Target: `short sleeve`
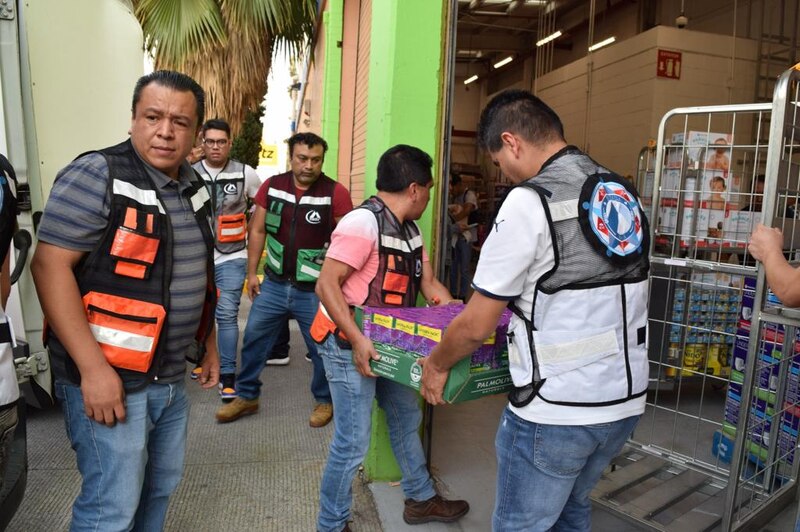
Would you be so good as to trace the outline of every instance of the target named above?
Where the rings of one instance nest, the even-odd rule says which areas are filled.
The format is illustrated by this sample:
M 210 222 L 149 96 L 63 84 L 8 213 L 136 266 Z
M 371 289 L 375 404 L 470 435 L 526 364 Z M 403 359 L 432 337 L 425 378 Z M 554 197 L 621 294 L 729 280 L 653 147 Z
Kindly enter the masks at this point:
M 342 217 L 353 210 L 353 206 L 349 191 L 342 185 L 338 183 L 335 184 L 332 201 L 333 205 L 333 217 L 338 218 Z
M 254 198 L 257 194 L 261 185 L 261 181 L 255 169 L 248 165 L 244 166 L 245 189 L 245 193 L 248 198 Z
M 268 177 L 260 186 L 253 200 L 255 204 L 265 209 L 267 208 L 267 194 L 268 192 L 270 179 Z
M 473 287 L 484 295 L 495 299 L 512 300 L 521 295 L 529 284 L 552 267 L 552 245 L 549 228 L 541 199 L 537 193 L 529 189 L 519 187 L 510 192 L 502 205 L 483 245 L 473 281 Z
M 110 208 L 108 189 L 109 170 L 105 157 L 98 153 L 92 153 L 75 160 L 59 172 L 53 185 L 42 217 L 37 236 L 39 240 L 67 249 L 79 251 L 91 251 L 99 241 L 108 223 Z
M 355 209 L 344 216 L 337 225 L 331 236 L 331 242 L 325 257 L 331 258 L 344 263 L 356 270 L 361 270 L 369 259 L 372 252 L 377 249 L 378 235 L 378 227 L 374 214 L 366 209 Z

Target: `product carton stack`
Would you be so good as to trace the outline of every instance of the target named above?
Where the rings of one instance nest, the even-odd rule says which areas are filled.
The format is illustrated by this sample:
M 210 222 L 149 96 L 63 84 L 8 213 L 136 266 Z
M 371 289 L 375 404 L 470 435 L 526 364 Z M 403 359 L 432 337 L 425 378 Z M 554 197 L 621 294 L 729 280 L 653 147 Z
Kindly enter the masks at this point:
M 419 358 L 428 356 L 441 340 L 448 325 L 464 308 L 463 303 L 430 307 L 404 307 L 382 308 L 364 307 L 357 310 L 356 319 L 365 335 L 372 340 L 381 358 L 370 363 L 374 373 L 419 390 L 422 370 L 417 362 Z M 460 402 L 510 390 L 511 381 L 508 369 L 508 355 L 506 334 L 511 314 L 507 309 L 502 315 L 496 330 L 471 356 L 459 362 L 451 369 L 444 391 L 444 399 L 449 402 Z
M 747 445 L 748 457 L 752 462 L 762 465 L 769 460 L 770 437 L 773 421 L 778 423 L 776 454 L 772 459 L 778 459 L 779 463 L 792 465 L 793 450 L 797 443 L 800 418 L 800 330 L 796 336 L 791 355 L 791 360 L 785 385 L 785 394 L 782 399 L 778 397 L 781 362 L 784 358 L 785 329 L 781 324 L 764 323 L 760 341 L 756 355 L 755 392 L 753 397 L 742 397 L 742 390 L 751 334 L 753 307 L 755 278 L 746 278 L 742 301 L 739 325 L 733 352 L 731 379 L 727 393 L 722 430 L 714 438 L 714 453 L 724 461 L 729 461 L 740 420 L 739 414 L 743 406 L 742 401 L 749 403 L 750 417 Z M 789 468 L 781 468 L 779 473 L 784 474 Z

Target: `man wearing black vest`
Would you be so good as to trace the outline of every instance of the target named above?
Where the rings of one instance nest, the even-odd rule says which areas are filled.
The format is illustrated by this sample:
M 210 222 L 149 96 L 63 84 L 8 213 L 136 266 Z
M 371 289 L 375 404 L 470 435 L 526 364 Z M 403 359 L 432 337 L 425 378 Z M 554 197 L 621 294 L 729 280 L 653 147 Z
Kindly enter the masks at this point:
M 169 499 L 182 477 L 189 410 L 184 381 L 187 358 L 195 340 L 206 347 L 199 381 L 206 389 L 217 386 L 219 366 L 213 317 L 216 294 L 213 273 L 213 241 L 210 197 L 202 180 L 185 161 L 204 117 L 204 90 L 186 74 L 159 70 L 139 79 L 133 93 L 130 139 L 111 147 L 81 155 L 61 171 L 56 178 L 39 227 L 39 242 L 30 267 L 47 324 L 46 339 L 56 380 L 56 393 L 62 402 L 68 432 L 82 478 L 81 490 L 73 505 L 71 530 L 163 530 Z
M 335 409 L 335 429 L 320 487 L 320 509 L 316 530 L 323 532 L 349 531 L 350 508 L 352 500 L 352 480 L 367 451 L 370 439 L 370 421 L 374 398 L 386 413 L 391 446 L 402 472 L 401 486 L 405 497 L 403 519 L 408 524 L 456 521 L 470 510 L 467 501 L 445 499 L 436 493 L 418 433 L 422 417 L 418 396 L 414 389 L 375 375 L 368 362 L 379 357 L 371 340 L 364 336 L 353 318 L 352 305 L 384 307 L 414 307 L 420 293 L 429 301 L 447 302 L 451 299 L 449 291 L 435 278 L 424 248 L 422 234 L 416 222 L 427 207 L 433 182 L 431 157 L 417 147 L 397 145 L 386 151 L 379 160 L 377 171 L 377 195 L 369 198 L 344 219 L 334 233 L 317 288 L 321 303 L 312 330 L 330 376 Z
M 214 212 L 215 244 L 214 256 L 216 285 L 219 290 L 219 297 L 215 312 L 220 360 L 220 394 L 223 401 L 231 401 L 235 396 L 236 355 L 239 337 L 238 314 L 246 274 L 247 252 L 246 247 L 248 198 L 254 198 L 261 183 L 257 173 L 252 167 L 229 157 L 231 149 L 230 128 L 228 123 L 220 119 L 211 119 L 204 124 L 201 130 L 201 140 L 205 158 L 192 166 L 203 178 L 209 190 Z M 192 374 L 193 379 L 199 370 L 195 369 Z
M 313 427 L 322 427 L 331 421 L 333 410 L 330 391 L 322 361 L 309 332 L 319 302 L 314 290 L 326 248 L 335 224 L 353 208 L 349 193 L 345 187 L 323 174 L 321 170 L 328 144 L 314 133 L 297 133 L 288 140 L 291 171 L 268 178 L 260 188 L 254 200 L 257 206 L 249 226 L 247 292 L 253 302 L 244 334 L 241 358 L 241 369 L 236 382 L 237 398 L 218 409 L 216 419 L 220 422 L 229 422 L 258 411 L 261 382 L 260 374 L 286 318 L 293 318 L 297 321 L 312 360 L 313 370 L 311 389 L 315 405 L 308 424 Z M 258 282 L 257 269 L 265 244 L 267 253 L 263 283 Z
M 621 450 L 644 410 L 649 377 L 646 341 L 648 290 L 648 225 L 633 185 L 566 142 L 561 121 L 551 108 L 527 91 L 509 90 L 494 97 L 482 113 L 478 129 L 478 141 L 507 178 L 516 184 L 503 201 L 484 245 L 472 283 L 474 291 L 464 310 L 450 323 L 440 343 L 423 363 L 421 393 L 431 404 L 440 404 L 448 370 L 460 359 L 470 355 L 493 332 L 504 309 L 509 305 L 514 312 L 509 325 L 508 365 L 514 386 L 499 426 L 495 443 L 498 467 L 492 528 L 493 532 L 568 530 L 591 530 L 591 491 L 609 462 Z

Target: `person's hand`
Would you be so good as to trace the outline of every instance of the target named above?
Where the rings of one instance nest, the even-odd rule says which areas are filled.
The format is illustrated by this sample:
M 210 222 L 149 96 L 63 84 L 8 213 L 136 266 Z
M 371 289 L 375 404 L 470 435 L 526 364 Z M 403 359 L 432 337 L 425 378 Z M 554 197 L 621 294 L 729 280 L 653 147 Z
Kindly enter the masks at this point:
M 378 377 L 373 372 L 369 364 L 370 360 L 379 360 L 380 356 L 377 352 L 371 340 L 363 336 L 355 342 L 351 342 L 352 346 L 353 360 L 357 370 L 360 374 L 366 377 Z
M 443 391 L 448 375 L 448 371 L 440 369 L 435 363 L 431 363 L 429 358 L 421 357 L 416 362 L 422 366 L 422 376 L 420 388 L 420 392 L 423 398 L 429 403 L 433 405 L 440 405 L 446 403 L 443 398 Z
M 763 262 L 771 256 L 775 254 L 782 255 L 783 239 L 783 234 L 779 229 L 766 226 L 758 223 L 751 236 L 748 249 L 753 257 Z
M 247 279 L 247 291 L 249 299 L 252 301 L 254 300 L 256 296 L 260 294 L 260 283 L 258 278 L 256 274 L 248 274 Z
M 210 349 L 206 351 L 201 363 L 202 372 L 199 377 L 198 380 L 202 387 L 206 389 L 214 387 L 219 383 L 220 368 L 219 361 L 219 356 L 216 349 Z
M 92 371 L 81 373 L 81 390 L 83 397 L 85 413 L 90 418 L 109 427 L 113 427 L 117 421 L 124 422 L 126 417 L 125 400 L 125 394 L 122 381 L 118 374 L 109 364 L 104 362 Z

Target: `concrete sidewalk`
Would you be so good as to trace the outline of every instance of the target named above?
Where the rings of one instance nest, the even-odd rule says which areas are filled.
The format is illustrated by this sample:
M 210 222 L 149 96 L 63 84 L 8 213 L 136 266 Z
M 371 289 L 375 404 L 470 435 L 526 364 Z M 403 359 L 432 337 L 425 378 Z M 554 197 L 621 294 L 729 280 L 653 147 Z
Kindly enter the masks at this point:
M 309 531 L 315 529 L 320 481 L 333 428 L 332 424 L 320 429 L 310 428 L 307 421 L 314 403 L 310 391 L 311 365 L 304 358 L 306 350 L 296 326 L 292 321 L 291 363 L 284 367 L 268 366 L 262 374 L 264 385 L 260 413 L 222 426 L 215 421 L 214 414 L 221 402 L 217 390 L 204 390 L 187 378 L 186 383 L 192 406 L 189 424 L 186 463 L 183 479 L 171 502 L 165 529 L 173 531 Z M 79 490 L 80 482 L 74 455 L 67 440 L 60 406 L 42 411 L 29 409 L 28 431 L 29 473 L 25 498 L 8 530 L 23 532 L 54 532 L 68 529 L 71 505 Z M 360 531 L 383 531 L 370 489 L 357 478 L 354 484 L 354 529 Z

